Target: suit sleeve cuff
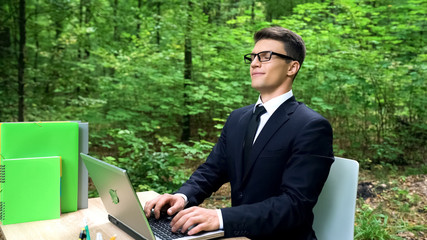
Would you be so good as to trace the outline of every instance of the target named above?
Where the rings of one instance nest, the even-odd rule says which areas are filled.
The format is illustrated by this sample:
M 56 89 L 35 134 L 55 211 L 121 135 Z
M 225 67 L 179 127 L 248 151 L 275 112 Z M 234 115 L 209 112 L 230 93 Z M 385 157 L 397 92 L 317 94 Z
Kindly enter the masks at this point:
M 222 230 L 223 228 L 223 222 L 222 213 L 220 209 L 216 209 L 217 215 L 218 215 L 219 223 L 219 229 Z
M 175 193 L 174 195 L 180 196 L 184 199 L 185 203 L 186 206 L 188 204 L 188 200 L 187 196 L 181 193 Z

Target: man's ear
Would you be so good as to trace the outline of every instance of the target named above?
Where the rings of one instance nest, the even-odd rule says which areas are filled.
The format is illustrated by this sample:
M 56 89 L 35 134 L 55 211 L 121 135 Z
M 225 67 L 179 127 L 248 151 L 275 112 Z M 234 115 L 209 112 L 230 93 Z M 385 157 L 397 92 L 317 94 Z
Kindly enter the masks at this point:
M 297 61 L 292 61 L 290 65 L 289 64 L 288 72 L 288 76 L 295 76 L 298 72 L 300 68 L 300 63 Z

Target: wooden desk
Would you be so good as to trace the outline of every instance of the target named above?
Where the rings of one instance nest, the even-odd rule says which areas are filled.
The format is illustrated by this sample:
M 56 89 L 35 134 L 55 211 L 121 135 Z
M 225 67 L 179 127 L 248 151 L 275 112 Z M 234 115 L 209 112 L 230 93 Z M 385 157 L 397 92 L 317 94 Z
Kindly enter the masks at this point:
M 86 218 L 88 223 L 91 239 L 95 240 L 98 232 L 102 234 L 104 240 L 108 240 L 116 233 L 116 240 L 132 240 L 132 238 L 113 224 L 109 222 L 107 213 L 100 198 L 91 198 L 88 202 L 88 208 L 71 213 L 61 214 L 60 219 L 49 220 L 0 226 L 6 240 L 26 240 L 30 239 L 35 240 L 77 240 L 83 224 L 83 219 Z M 150 191 L 146 192 L 138 192 L 137 195 L 142 204 L 158 195 L 156 192 Z M 244 240 L 248 238 L 232 238 Z

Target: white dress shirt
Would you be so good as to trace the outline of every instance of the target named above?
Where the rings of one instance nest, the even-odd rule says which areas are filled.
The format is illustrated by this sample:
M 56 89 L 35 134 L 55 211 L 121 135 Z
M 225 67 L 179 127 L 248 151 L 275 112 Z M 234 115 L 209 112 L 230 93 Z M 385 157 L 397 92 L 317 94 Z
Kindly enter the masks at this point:
M 259 134 L 267 122 L 269 118 L 270 118 L 280 105 L 293 96 L 293 93 L 291 89 L 290 91 L 286 93 L 269 100 L 265 103 L 262 102 L 261 97 L 260 95 L 258 99 L 258 100 L 254 107 L 253 112 L 254 112 L 256 107 L 259 105 L 264 106 L 265 110 L 266 108 L 266 113 L 265 113 L 260 117 L 260 121 L 256 134 L 254 138 L 254 142 L 255 142 Z

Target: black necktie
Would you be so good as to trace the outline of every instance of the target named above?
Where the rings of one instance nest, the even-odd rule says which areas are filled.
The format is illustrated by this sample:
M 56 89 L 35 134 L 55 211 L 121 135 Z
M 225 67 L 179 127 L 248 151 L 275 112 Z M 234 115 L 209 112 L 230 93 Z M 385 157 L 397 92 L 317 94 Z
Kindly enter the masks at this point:
M 249 160 L 249 157 L 257 130 L 260 120 L 261 115 L 263 115 L 266 111 L 266 109 L 262 106 L 258 105 L 255 110 L 255 111 L 251 116 L 245 137 L 244 150 L 244 161 L 243 166 L 244 164 L 244 171 Z

